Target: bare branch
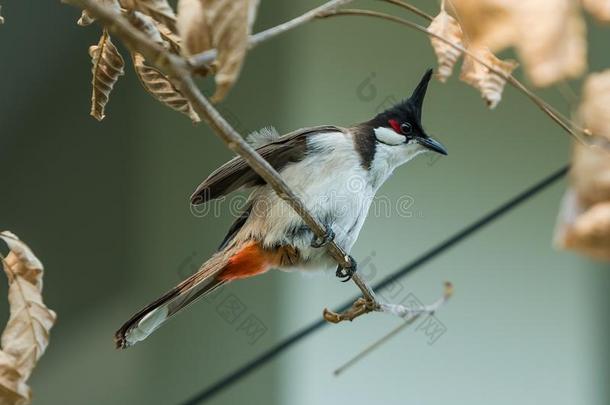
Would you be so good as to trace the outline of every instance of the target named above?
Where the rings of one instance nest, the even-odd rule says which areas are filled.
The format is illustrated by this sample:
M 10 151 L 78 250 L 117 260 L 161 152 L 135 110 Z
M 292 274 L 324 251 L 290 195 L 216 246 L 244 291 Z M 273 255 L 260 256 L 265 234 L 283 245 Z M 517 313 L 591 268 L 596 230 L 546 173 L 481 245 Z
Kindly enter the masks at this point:
M 261 43 L 315 19 L 319 13 L 335 10 L 341 6 L 349 3 L 354 0 L 332 0 L 307 12 L 291 20 L 253 35 L 249 37 L 248 46 L 250 50 Z M 212 49 L 193 56 L 189 59 L 191 65 L 195 68 L 203 68 L 210 64 L 216 57 L 217 53 L 215 49 Z

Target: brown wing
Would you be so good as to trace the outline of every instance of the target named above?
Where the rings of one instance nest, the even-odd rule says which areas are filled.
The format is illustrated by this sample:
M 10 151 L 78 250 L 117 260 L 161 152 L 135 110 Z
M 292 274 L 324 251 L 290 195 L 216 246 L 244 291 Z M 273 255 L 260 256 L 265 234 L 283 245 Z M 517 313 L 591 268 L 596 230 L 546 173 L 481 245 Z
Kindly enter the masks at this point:
M 191 197 L 191 203 L 195 205 L 202 204 L 240 189 L 265 184 L 264 180 L 256 173 L 250 167 L 241 157 L 236 157 L 216 170 L 199 185 Z M 282 170 L 287 164 L 297 162 L 303 159 L 307 151 L 307 136 L 323 132 L 345 132 L 345 129 L 334 126 L 317 126 L 319 127 L 304 128 L 282 136 L 275 141 L 262 146 L 255 150 L 278 171 Z

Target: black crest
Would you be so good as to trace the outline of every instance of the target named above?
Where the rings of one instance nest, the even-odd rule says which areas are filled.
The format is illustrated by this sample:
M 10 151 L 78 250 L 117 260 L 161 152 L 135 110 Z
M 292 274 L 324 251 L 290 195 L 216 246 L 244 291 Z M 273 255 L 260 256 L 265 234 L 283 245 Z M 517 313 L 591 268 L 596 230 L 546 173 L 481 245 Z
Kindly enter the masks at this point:
M 430 81 L 433 71 L 432 69 L 428 69 L 423 76 L 410 97 L 398 103 L 392 107 L 377 115 L 373 120 L 374 126 L 387 126 L 390 119 L 395 119 L 400 122 L 404 121 L 408 121 L 421 127 L 421 116 L 423 107 L 423 103 L 426 93 L 429 81 Z

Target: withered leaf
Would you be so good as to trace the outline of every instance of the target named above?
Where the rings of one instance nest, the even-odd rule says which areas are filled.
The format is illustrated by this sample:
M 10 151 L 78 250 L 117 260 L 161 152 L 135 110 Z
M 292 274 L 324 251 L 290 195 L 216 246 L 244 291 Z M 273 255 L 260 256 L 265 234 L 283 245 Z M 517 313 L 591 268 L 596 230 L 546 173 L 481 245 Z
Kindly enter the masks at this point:
M 31 395 L 26 383 L 36 364 L 47 348 L 49 341 L 49 332 L 56 319 L 56 314 L 45 306 L 42 299 L 43 275 L 43 266 L 27 245 L 22 242 L 12 233 L 6 231 L 0 233 L 0 237 L 9 246 L 10 252 L 3 262 L 3 267 L 9 282 L 8 298 L 10 306 L 10 317 L 1 338 L 2 350 L 0 354 L 0 403 L 5 404 L 29 403 Z
M 555 234 L 555 244 L 561 248 L 572 249 L 598 259 L 610 260 L 610 157 L 606 151 L 592 148 L 575 141 L 570 176 L 570 186 L 564 197 L 558 218 Z M 576 114 L 580 125 L 597 135 L 610 139 L 610 73 L 610 69 L 602 72 L 591 74 L 584 83 L 582 94 L 582 101 Z
M 217 102 L 223 99 L 238 78 L 248 47 L 248 40 L 256 14 L 258 0 L 179 0 L 178 7 L 177 27 L 182 41 L 182 51 L 186 56 L 216 48 L 218 55 L 212 66 L 215 71 L 216 91 L 211 101 Z
M 472 56 L 466 55 L 463 64 L 460 79 L 480 91 L 482 97 L 490 109 L 494 109 L 501 100 L 504 87 L 506 83 L 505 77 L 494 72 L 487 67 L 475 60 Z M 518 65 L 515 61 L 511 60 L 504 61 L 499 59 L 486 48 L 476 48 L 478 49 L 469 48 L 468 51 L 475 55 L 482 61 L 488 65 L 500 71 L 506 76 L 510 75 Z
M 169 50 L 177 54 L 180 54 L 180 39 L 177 34 L 173 33 L 167 26 L 140 12 L 136 11 L 128 14 L 128 18 L 132 25 L 145 34 L 152 40 L 162 45 Z
M 454 7 L 469 46 L 489 48 L 493 52 L 498 52 L 510 46 L 514 46 L 530 80 L 537 86 L 547 86 L 564 79 L 578 77 L 586 70 L 586 27 L 579 9 L 578 4 L 575 0 L 530 0 L 524 1 L 486 0 L 452 0 L 451 3 Z
M 15 358 L 0 350 L 0 404 L 5 405 L 22 405 L 29 404 L 31 400 L 31 391 L 25 380 L 18 371 Z
M 128 10 L 133 11 L 139 11 L 146 15 L 151 17 L 155 20 L 167 26 L 172 32 L 176 32 L 176 16 L 174 11 L 167 0 L 120 0 L 121 5 Z
M 598 21 L 606 23 L 610 22 L 610 3 L 606 0 L 582 0 L 582 3 L 585 9 L 597 19 Z
M 145 34 L 153 41 L 163 45 L 164 42 L 153 18 L 143 14 L 143 13 L 136 11 L 128 14 L 128 18 L 132 25 L 139 30 Z
M 186 99 L 167 77 L 161 72 L 153 67 L 146 65 L 144 58 L 141 54 L 135 53 L 132 55 L 135 70 L 140 81 L 145 89 L 155 98 L 169 107 L 186 115 L 194 122 L 199 122 L 200 118 Z
M 433 36 L 430 36 L 431 44 L 437 57 L 438 65 L 436 76 L 439 81 L 444 82 L 451 76 L 455 64 L 463 52 L 453 47 Z M 443 8 L 439 14 L 432 21 L 428 28 L 429 31 L 446 39 L 457 45 L 463 45 L 462 40 L 462 32 L 461 28 L 455 19 L 446 12 Z
M 597 203 L 578 215 L 573 222 L 568 224 L 563 230 L 561 237 L 557 242 L 563 248 L 575 250 L 599 260 L 610 260 L 610 202 Z
M 100 121 L 105 117 L 105 107 L 107 104 L 112 90 L 119 77 L 124 74 L 124 61 L 117 49 L 111 41 L 108 31 L 104 29 L 103 33 L 98 44 L 90 47 L 89 52 L 92 59 L 92 96 L 91 115 L 95 118 Z
M 176 54 L 181 54 L 181 41 L 180 37 L 169 28 L 161 23 L 157 23 L 156 25 L 159 32 L 162 38 L 167 45 L 169 50 Z
M 572 184 L 581 200 L 588 206 L 598 202 L 610 201 L 610 158 L 607 152 L 591 148 L 577 143 L 574 147 L 574 152 L 572 162 Z M 610 139 L 610 69 L 602 72 L 590 74 L 584 84 L 582 92 L 582 101 L 578 109 L 577 118 L 581 126 L 600 136 Z

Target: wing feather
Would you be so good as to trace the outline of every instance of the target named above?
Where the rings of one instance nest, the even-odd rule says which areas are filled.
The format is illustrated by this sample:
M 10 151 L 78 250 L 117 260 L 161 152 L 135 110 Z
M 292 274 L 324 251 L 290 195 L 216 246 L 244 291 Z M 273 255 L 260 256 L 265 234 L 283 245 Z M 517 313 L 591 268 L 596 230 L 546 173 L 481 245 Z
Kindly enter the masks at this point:
M 225 195 L 242 188 L 246 188 L 265 184 L 264 180 L 256 173 L 250 167 L 239 155 L 226 163 L 215 171 L 199 185 L 191 197 L 191 203 L 195 205 L 202 204 Z M 287 164 L 297 162 L 303 159 L 307 151 L 307 137 L 316 134 L 324 132 L 346 132 L 344 128 L 329 125 L 301 129 L 280 137 L 275 141 L 265 144 L 255 150 L 278 171 L 282 170 Z

